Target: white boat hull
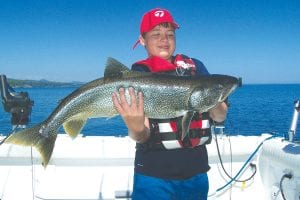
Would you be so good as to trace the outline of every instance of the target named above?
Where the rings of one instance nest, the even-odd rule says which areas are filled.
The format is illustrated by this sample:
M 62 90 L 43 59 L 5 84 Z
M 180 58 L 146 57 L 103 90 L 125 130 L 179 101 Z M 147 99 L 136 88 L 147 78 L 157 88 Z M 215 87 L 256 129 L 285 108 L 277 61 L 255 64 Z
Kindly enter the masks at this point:
M 65 135 L 59 135 L 57 139 L 53 154 L 49 164 L 46 170 L 42 167 L 38 152 L 31 148 L 5 144 L 0 147 L 0 200 L 15 200 L 20 199 L 24 200 L 39 199 L 124 199 L 131 195 L 132 187 L 133 166 L 135 149 L 135 143 L 128 137 L 93 136 L 79 137 L 74 140 Z M 281 139 L 273 139 L 265 142 L 261 149 L 253 158 L 251 162 L 257 164 L 259 173 L 257 173 L 253 179 L 245 183 L 237 183 L 231 184 L 223 190 L 216 192 L 217 189 L 225 185 L 230 180 L 224 174 L 220 166 L 216 145 L 214 141 L 208 146 L 209 160 L 211 169 L 208 173 L 210 182 L 209 199 L 258 199 L 275 199 L 273 194 L 274 190 L 273 185 L 277 185 L 280 178 L 285 171 L 289 171 L 293 173 L 294 178 L 292 182 L 285 181 L 284 190 L 289 193 L 287 197 L 291 199 L 299 200 L 300 192 L 299 172 L 300 152 L 294 152 L 289 159 L 284 151 L 277 153 L 274 149 L 271 156 L 268 149 L 279 147 L 278 151 L 290 143 L 285 142 L 281 146 L 277 144 L 273 147 L 269 147 L 269 143 L 275 142 L 280 143 Z M 225 168 L 233 177 L 238 172 L 245 162 L 261 142 L 271 135 L 264 135 L 260 136 L 235 136 L 218 138 L 220 151 Z M 240 175 L 237 179 L 243 179 L 249 177 L 254 171 L 248 166 Z M 280 193 L 277 193 L 276 199 L 282 199 Z M 293 164 L 286 160 L 293 160 Z

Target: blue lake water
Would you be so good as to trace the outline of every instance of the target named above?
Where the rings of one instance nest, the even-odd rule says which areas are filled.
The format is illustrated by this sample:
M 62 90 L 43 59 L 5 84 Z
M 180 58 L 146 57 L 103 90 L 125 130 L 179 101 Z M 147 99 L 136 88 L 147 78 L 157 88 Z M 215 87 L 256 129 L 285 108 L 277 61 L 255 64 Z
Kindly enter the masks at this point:
M 272 132 L 280 134 L 286 134 L 290 127 L 294 109 L 294 102 L 296 99 L 300 99 L 300 84 L 249 84 L 237 89 L 229 98 L 230 105 L 228 115 L 225 124 L 225 133 L 233 135 L 239 134 L 242 135 L 260 135 L 261 133 Z M 46 119 L 58 104 L 60 100 L 77 88 L 74 87 L 70 87 L 66 88 L 18 88 L 17 91 L 27 91 L 34 103 L 29 126 L 32 126 Z M 106 135 L 123 136 L 127 135 L 127 129 L 120 117 L 119 116 L 111 119 L 90 119 L 82 132 L 85 135 Z M 5 112 L 2 106 L 0 106 L 0 133 L 5 135 L 11 131 L 10 114 Z

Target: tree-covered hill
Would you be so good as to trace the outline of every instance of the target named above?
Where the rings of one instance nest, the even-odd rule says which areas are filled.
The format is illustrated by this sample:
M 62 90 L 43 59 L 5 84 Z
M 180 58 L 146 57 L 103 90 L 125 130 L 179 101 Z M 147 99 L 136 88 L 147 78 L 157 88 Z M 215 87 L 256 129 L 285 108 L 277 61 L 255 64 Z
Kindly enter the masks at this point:
M 59 82 L 44 80 L 45 79 L 39 80 L 23 80 L 7 78 L 8 84 L 12 87 L 62 87 L 75 86 L 79 86 L 83 84 L 82 82 Z

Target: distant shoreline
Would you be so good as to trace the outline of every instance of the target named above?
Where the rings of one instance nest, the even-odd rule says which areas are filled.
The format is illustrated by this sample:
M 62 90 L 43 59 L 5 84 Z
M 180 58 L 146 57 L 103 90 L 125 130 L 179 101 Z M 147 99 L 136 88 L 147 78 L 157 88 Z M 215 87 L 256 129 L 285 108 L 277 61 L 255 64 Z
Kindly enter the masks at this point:
M 61 82 L 49 81 L 44 79 L 40 80 L 26 80 L 12 79 L 8 78 L 7 80 L 9 85 L 14 88 L 23 88 L 42 87 L 78 87 L 85 83 L 83 82 Z

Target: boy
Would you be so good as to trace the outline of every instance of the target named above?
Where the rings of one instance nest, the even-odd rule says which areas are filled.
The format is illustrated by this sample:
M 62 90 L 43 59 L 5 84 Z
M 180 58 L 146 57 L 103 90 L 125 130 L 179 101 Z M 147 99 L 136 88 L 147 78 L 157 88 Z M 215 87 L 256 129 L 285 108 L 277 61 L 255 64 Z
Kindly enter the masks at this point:
M 181 140 L 181 126 L 180 122 L 183 117 L 162 120 L 156 119 L 150 119 L 144 116 L 143 97 L 141 91 L 136 98 L 133 88 L 129 88 L 129 93 L 131 98 L 130 103 L 126 101 L 124 87 L 119 90 L 120 100 L 114 92 L 112 97 L 115 107 L 122 117 L 129 130 L 129 136 L 137 142 L 136 149 L 135 164 L 134 183 L 132 199 L 175 199 L 177 200 L 188 199 L 192 200 L 207 199 L 208 189 L 209 187 L 207 173 L 209 169 L 207 151 L 205 145 L 210 143 L 211 139 L 210 124 L 212 120 L 219 122 L 223 121 L 226 117 L 227 111 L 227 106 L 224 102 L 218 105 L 206 113 L 198 113 L 193 116 L 190 127 L 189 136 L 187 139 Z M 132 65 L 132 70 L 156 73 L 167 73 L 179 76 L 191 76 L 197 74 L 209 74 L 206 68 L 199 60 L 193 59 L 181 54 L 174 56 L 176 44 L 175 30 L 179 27 L 168 10 L 159 8 L 148 11 L 142 18 L 140 29 L 140 36 L 134 47 L 138 44 L 144 45 L 149 58 L 137 62 Z

